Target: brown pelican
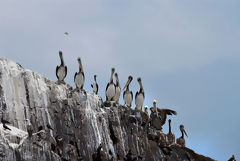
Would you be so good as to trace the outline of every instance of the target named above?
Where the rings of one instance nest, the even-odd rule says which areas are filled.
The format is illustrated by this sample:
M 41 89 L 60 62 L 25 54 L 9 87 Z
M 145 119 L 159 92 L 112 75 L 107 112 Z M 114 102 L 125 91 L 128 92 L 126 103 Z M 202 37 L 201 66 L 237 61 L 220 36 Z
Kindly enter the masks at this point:
M 236 161 L 235 156 L 233 154 L 232 157 L 227 161 Z
M 64 78 L 66 77 L 67 73 L 67 66 L 65 66 L 65 65 L 62 53 L 63 52 L 59 51 L 59 55 L 61 62 L 60 66 L 57 66 L 56 69 L 56 75 L 58 79 L 59 82 L 64 82 Z
M 78 58 L 79 70 L 79 72 L 76 72 L 74 77 L 74 81 L 77 89 L 78 89 L 82 90 L 84 85 L 85 80 L 84 71 L 82 65 L 81 60 L 82 59 Z
M 137 80 L 139 84 L 140 88 L 140 90 L 136 92 L 135 97 L 135 102 L 136 108 L 135 109 L 139 111 L 142 111 L 142 108 L 145 96 L 144 91 L 144 89 L 142 85 L 141 79 L 140 76 Z
M 167 120 L 169 121 L 169 133 L 167 135 L 168 144 L 170 145 L 175 144 L 175 136 L 171 131 L 171 119 Z
M 106 93 L 106 101 L 113 101 L 114 95 L 115 97 L 116 89 L 115 84 L 113 82 L 113 75 L 115 71 L 114 67 L 113 69 L 112 67 L 111 74 L 111 75 L 109 83 L 107 85 L 105 93 Z
M 115 86 L 116 88 L 115 97 L 114 95 L 113 102 L 114 100 L 117 104 L 119 101 L 119 100 L 121 92 L 120 82 L 118 76 L 118 75 L 119 74 L 115 73 L 116 82 Z
M 150 116 L 148 110 L 148 106 L 144 106 L 144 111 L 147 115 L 150 120 Z
M 185 143 L 184 134 L 188 137 L 188 136 L 184 128 L 184 125 L 180 125 L 180 130 L 182 134 L 182 136 L 176 140 L 176 143 L 181 146 L 184 147 L 185 147 Z
M 96 77 L 98 76 L 94 75 L 94 82 L 95 83 L 91 84 L 92 89 L 93 87 L 93 91 L 97 96 L 98 92 L 98 85 L 96 79 Z
M 29 119 L 24 120 L 26 121 L 27 126 L 27 130 L 29 137 L 31 137 L 33 132 L 33 127 Z
M 126 87 L 126 89 L 123 94 L 123 96 L 124 102 L 126 106 L 131 107 L 133 98 L 133 94 L 132 91 L 129 90 L 129 85 L 131 82 L 133 78 L 134 77 L 130 76 L 129 75 L 128 80 L 125 85 L 123 89 L 123 91 Z
M 161 119 L 161 125 L 162 127 L 165 123 L 167 118 L 167 115 L 174 115 L 172 114 L 176 115 L 178 113 L 176 111 L 168 109 L 159 109 L 156 105 L 157 101 L 155 99 L 153 102 L 153 106 L 155 107 L 151 107 L 150 110 L 155 112 L 157 110 L 158 111 L 157 114 Z

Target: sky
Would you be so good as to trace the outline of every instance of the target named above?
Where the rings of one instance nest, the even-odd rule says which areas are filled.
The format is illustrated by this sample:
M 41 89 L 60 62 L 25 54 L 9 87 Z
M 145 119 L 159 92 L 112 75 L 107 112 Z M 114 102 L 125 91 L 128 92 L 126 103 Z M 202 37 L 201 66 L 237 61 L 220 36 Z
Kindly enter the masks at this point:
M 239 135 L 240 129 L 240 100 L 239 96 L 240 86 L 240 77 L 239 73 L 240 65 L 240 1 L 234 0 L 203 0 L 199 1 L 185 0 L 117 0 L 113 1 L 101 0 L 23 0 L 19 1 L 15 0 L 2 1 L 0 3 L 0 56 L 18 62 L 24 67 L 37 72 L 52 80 L 56 80 L 55 69 L 60 62 L 58 55 L 59 50 L 63 51 L 63 56 L 68 67 L 67 83 L 74 86 L 73 79 L 74 74 L 78 69 L 77 58 L 81 57 L 86 76 L 85 89 L 92 92 L 90 85 L 93 80 L 93 75 L 97 73 L 97 80 L 100 87 L 99 92 L 100 97 L 105 95 L 105 88 L 110 76 L 111 68 L 115 67 L 120 79 L 122 88 L 130 74 L 134 77 L 130 88 L 134 93 L 138 90 L 137 77 L 141 77 L 145 91 L 145 100 L 144 105 L 151 107 L 153 99 L 157 100 L 158 108 L 170 108 L 177 111 L 179 115 L 171 117 L 173 130 L 177 139 L 180 135 L 179 125 L 183 123 L 189 136 L 186 140 L 187 146 L 196 152 L 220 161 L 228 160 L 233 153 L 240 161 L 240 139 Z M 168 132 L 167 124 L 162 130 Z M 64 32 L 69 32 L 69 35 L 64 35 Z M 122 96 L 120 102 L 123 103 Z

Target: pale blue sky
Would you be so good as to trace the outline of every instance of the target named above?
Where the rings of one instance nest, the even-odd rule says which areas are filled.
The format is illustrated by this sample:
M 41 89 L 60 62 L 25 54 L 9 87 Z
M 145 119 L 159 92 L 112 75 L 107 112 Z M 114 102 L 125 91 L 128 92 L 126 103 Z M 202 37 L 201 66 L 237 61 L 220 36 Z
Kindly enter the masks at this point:
M 77 57 L 81 56 L 86 75 L 86 81 L 85 88 L 90 91 L 90 86 L 94 74 L 97 74 L 100 87 L 100 95 L 103 96 L 110 72 L 110 67 L 115 67 L 120 77 L 121 85 L 125 83 L 129 74 L 133 75 L 134 79 L 131 88 L 134 92 L 139 89 L 135 78 L 141 75 L 146 92 L 146 105 L 151 106 L 153 99 L 157 99 L 159 107 L 171 107 L 177 111 L 178 115 L 172 118 L 173 126 L 176 137 L 180 137 L 179 124 L 184 124 L 189 136 L 187 140 L 187 146 L 200 153 L 221 161 L 226 160 L 233 154 L 240 160 L 240 140 L 239 136 L 240 128 L 240 109 L 239 86 L 240 78 L 239 74 L 240 64 L 240 1 L 234 0 L 225 1 L 217 0 L 203 0 L 199 1 L 185 0 L 121 0 L 107 1 L 95 0 L 91 1 L 75 0 L 43 0 L 39 1 L 27 0 L 0 1 L 0 55 L 18 62 L 26 68 L 33 70 L 55 81 L 55 67 L 59 62 L 58 51 L 62 49 L 68 69 L 68 75 L 66 81 L 73 86 L 73 76 L 77 68 Z M 69 32 L 69 36 L 63 35 L 65 31 Z M 169 130 L 164 125 L 164 131 Z

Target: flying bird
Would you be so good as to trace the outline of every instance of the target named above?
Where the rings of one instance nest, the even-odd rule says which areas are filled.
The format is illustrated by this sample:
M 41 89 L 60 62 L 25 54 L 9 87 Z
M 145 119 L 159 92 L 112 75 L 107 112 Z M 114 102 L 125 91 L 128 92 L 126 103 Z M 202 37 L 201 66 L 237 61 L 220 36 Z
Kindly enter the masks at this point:
M 69 35 L 69 33 L 68 32 L 64 32 L 65 35 Z

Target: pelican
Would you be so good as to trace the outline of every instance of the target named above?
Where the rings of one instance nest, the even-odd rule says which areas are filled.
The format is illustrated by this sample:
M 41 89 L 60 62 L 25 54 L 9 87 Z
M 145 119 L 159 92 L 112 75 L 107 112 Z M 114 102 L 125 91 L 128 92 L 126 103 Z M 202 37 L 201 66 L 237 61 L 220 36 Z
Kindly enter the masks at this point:
M 171 119 L 168 120 L 169 124 L 169 133 L 167 135 L 168 144 L 171 145 L 175 143 L 175 136 L 171 131 Z
M 116 82 L 115 86 L 116 88 L 115 97 L 114 95 L 113 102 L 114 100 L 117 104 L 119 101 L 119 100 L 121 92 L 120 82 L 118 76 L 118 75 L 119 74 L 115 73 Z
M 61 62 L 60 66 L 57 66 L 56 69 L 56 75 L 58 79 L 59 82 L 64 82 L 64 78 L 66 77 L 67 73 L 67 66 L 65 66 L 64 59 L 63 58 L 62 51 L 59 51 L 59 55 Z
M 184 134 L 188 137 L 188 136 L 184 128 L 184 125 L 180 125 L 180 130 L 182 134 L 182 136 L 176 140 L 176 143 L 181 146 L 184 147 L 185 147 L 185 143 Z
M 105 93 L 106 93 L 106 101 L 113 101 L 113 99 L 115 95 L 116 91 L 116 87 L 114 83 L 113 82 L 113 75 L 115 71 L 114 67 L 113 69 L 112 67 L 111 74 L 111 75 L 109 83 L 107 85 Z
M 157 101 L 155 99 L 153 102 L 153 106 L 155 106 L 150 108 L 150 109 L 153 113 L 153 111 L 156 112 L 157 110 L 157 117 L 158 115 L 161 119 L 161 125 L 162 127 L 165 123 L 167 118 L 167 115 L 177 115 L 177 112 L 173 110 L 167 109 L 159 109 L 156 105 Z
M 235 156 L 233 154 L 232 157 L 227 161 L 236 161 Z
M 129 85 L 131 82 L 133 78 L 134 77 L 130 76 L 129 75 L 128 80 L 125 85 L 123 89 L 123 91 L 126 87 L 126 89 L 123 94 L 123 96 L 124 102 L 126 106 L 131 107 L 133 98 L 133 94 L 132 91 L 129 90 Z
M 29 119 L 24 120 L 26 121 L 27 126 L 27 130 L 29 137 L 31 137 L 33 132 L 33 127 Z
M 144 106 L 144 111 L 147 115 L 150 120 L 150 116 L 148 110 L 148 106 Z
M 144 91 L 144 89 L 142 85 L 141 79 L 140 76 L 137 80 L 139 84 L 140 88 L 140 90 L 136 92 L 135 97 L 135 102 L 136 108 L 135 109 L 139 111 L 142 111 L 142 108 L 145 96 Z
M 78 57 L 79 71 L 80 72 L 76 72 L 74 77 L 74 81 L 77 89 L 78 89 L 82 90 L 84 85 L 85 80 L 84 71 L 82 65 L 81 59 L 79 58 Z
M 96 77 L 98 76 L 94 75 L 94 82 L 95 83 L 91 84 L 92 89 L 93 87 L 93 91 L 97 96 L 98 92 L 98 85 L 96 79 Z

